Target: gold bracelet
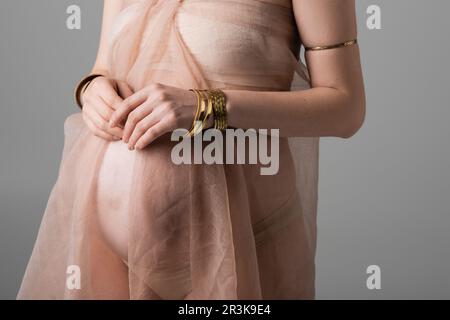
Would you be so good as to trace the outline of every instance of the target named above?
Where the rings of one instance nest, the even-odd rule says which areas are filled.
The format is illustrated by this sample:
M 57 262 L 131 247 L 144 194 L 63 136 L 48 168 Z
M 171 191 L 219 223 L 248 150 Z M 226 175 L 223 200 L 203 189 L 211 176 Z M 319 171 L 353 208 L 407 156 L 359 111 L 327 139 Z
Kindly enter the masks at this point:
M 206 126 L 208 121 L 211 116 L 214 116 L 214 103 L 210 94 L 210 91 L 206 90 L 199 90 L 200 94 L 204 95 L 205 101 L 206 104 L 207 102 L 207 106 L 205 116 L 202 120 L 202 128 L 203 130 Z
M 218 125 L 218 129 L 220 130 L 224 130 L 227 129 L 228 125 L 227 120 L 226 99 L 226 95 L 225 94 L 222 90 L 218 90 L 215 92 L 217 92 L 219 107 L 220 121 Z
M 218 89 L 214 90 L 210 90 L 212 91 L 210 93 L 213 99 L 214 103 L 214 128 L 220 130 L 224 130 L 228 127 L 227 126 L 226 101 L 226 97 L 223 91 Z
M 88 87 L 93 80 L 99 77 L 103 77 L 106 75 L 100 74 L 92 74 L 83 78 L 78 84 L 75 89 L 75 90 L 74 94 L 75 100 L 80 109 L 84 108 L 83 107 L 81 99 L 81 95 L 85 92 Z
M 191 128 L 185 136 L 194 136 L 201 132 L 206 126 L 210 116 L 214 116 L 214 128 L 221 130 L 227 129 L 226 99 L 224 92 L 220 90 L 205 90 L 189 89 L 196 94 L 197 98 L 197 110 Z
M 213 103 L 214 121 L 214 128 L 217 129 L 218 129 L 220 122 L 221 117 L 220 112 L 220 107 L 218 102 L 218 98 L 216 92 L 213 90 L 212 89 L 209 93 L 209 95 Z
M 206 104 L 207 102 L 201 93 L 197 90 L 195 90 L 199 96 L 200 97 L 200 101 L 199 112 L 198 117 L 194 120 L 196 123 L 194 131 L 191 134 L 191 136 L 194 136 L 200 133 L 203 129 L 203 119 L 205 118 L 206 112 L 206 108 L 207 108 Z
M 205 124 L 211 113 L 211 111 L 208 112 L 208 99 L 200 90 L 192 89 L 191 89 L 197 96 L 197 112 L 192 124 L 191 129 L 186 135 L 191 137 L 196 135 L 200 133 L 204 128 Z
M 197 90 L 193 89 L 191 89 L 188 91 L 194 92 L 197 98 L 197 106 L 195 115 L 193 121 L 192 125 L 188 132 L 185 136 L 192 136 L 197 130 L 198 122 L 197 120 L 199 116 L 201 107 L 201 99 L 200 95 Z
M 309 47 L 305 47 L 305 50 L 308 51 L 317 51 L 334 49 L 339 48 L 346 47 L 357 44 L 357 39 L 353 39 L 355 40 L 352 40 L 341 43 L 328 46 L 323 46 Z

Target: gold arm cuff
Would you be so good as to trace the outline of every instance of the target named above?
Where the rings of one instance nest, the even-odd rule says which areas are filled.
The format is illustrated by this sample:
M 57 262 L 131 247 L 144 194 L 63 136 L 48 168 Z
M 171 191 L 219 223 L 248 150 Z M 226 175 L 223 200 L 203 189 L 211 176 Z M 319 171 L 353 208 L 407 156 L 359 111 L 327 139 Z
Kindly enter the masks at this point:
M 353 39 L 355 40 L 352 40 L 341 43 L 328 46 L 307 47 L 305 47 L 305 50 L 308 51 L 315 51 L 328 50 L 333 49 L 346 47 L 354 45 L 358 44 L 357 43 L 357 39 Z

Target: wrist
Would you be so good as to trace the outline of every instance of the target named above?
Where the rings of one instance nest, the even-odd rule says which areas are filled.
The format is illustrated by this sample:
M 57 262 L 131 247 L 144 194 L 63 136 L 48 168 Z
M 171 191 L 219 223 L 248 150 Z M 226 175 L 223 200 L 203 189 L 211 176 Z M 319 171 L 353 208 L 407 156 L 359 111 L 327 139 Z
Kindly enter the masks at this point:
M 80 109 L 84 108 L 83 107 L 82 96 L 91 82 L 97 78 L 101 77 L 105 77 L 104 76 L 103 74 L 90 74 L 82 79 L 77 85 L 74 93 L 76 102 Z

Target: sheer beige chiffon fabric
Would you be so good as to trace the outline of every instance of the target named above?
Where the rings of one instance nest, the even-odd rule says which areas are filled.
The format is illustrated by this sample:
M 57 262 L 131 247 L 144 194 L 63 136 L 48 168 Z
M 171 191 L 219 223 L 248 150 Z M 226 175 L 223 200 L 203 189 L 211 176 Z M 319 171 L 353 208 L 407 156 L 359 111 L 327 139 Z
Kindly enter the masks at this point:
M 260 174 L 261 165 L 220 164 L 176 165 L 171 160 L 171 150 L 175 144 L 167 134 L 143 150 L 137 151 L 120 167 L 102 167 L 116 144 L 124 142 L 108 142 L 93 135 L 85 125 L 79 112 L 68 117 L 65 122 L 65 141 L 58 178 L 51 192 L 35 245 L 17 299 L 117 299 L 118 275 L 125 267 L 130 299 L 314 299 L 318 159 L 318 138 L 280 138 L 280 169 L 276 175 L 264 176 Z M 184 88 L 212 88 L 275 91 L 301 90 L 309 88 L 307 73 L 299 58 L 300 42 L 290 0 L 147 0 L 143 1 L 125 1 L 111 34 L 109 71 L 114 78 L 125 80 L 135 92 L 153 82 Z M 123 211 L 128 216 L 128 269 L 106 242 L 99 231 L 98 218 L 99 210 Z M 79 266 L 81 286 L 74 289 L 67 285 L 69 266 Z M 112 181 L 108 193 L 108 177 L 116 177 L 116 181 L 128 181 L 118 188 Z M 129 151 L 124 149 L 110 156 L 112 160 Z

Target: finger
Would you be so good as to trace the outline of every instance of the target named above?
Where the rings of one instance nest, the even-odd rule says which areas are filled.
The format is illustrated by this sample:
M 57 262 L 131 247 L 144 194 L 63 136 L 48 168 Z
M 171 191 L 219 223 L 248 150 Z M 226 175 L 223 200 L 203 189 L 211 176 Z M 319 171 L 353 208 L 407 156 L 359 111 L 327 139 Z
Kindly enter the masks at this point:
M 123 137 L 122 137 L 124 142 L 128 143 L 130 138 L 132 134 L 135 130 L 137 125 L 141 122 L 148 116 L 152 113 L 154 108 L 154 104 L 148 101 L 143 104 L 130 113 L 127 119 L 125 124 Z M 140 124 L 141 126 L 144 124 Z
M 91 109 L 85 111 L 87 112 L 87 113 L 90 118 L 94 123 L 98 129 L 104 132 L 114 136 L 120 139 L 122 138 L 123 134 L 123 129 L 119 128 L 113 128 L 115 129 L 110 128 L 108 122 L 99 115 L 95 110 Z
M 155 125 L 162 120 L 162 117 L 160 116 L 155 112 L 153 112 L 146 117 L 136 125 L 130 137 L 127 142 L 130 150 L 134 149 L 136 143 L 151 127 Z
M 86 124 L 92 133 L 96 136 L 104 139 L 110 141 L 116 141 L 120 140 L 120 139 L 114 136 L 100 130 L 90 118 L 86 116 L 83 117 Z
M 98 98 L 93 101 L 93 107 L 98 114 L 107 122 L 111 117 L 113 112 L 114 112 L 114 109 L 110 108 L 104 101 L 103 99 L 99 98 Z
M 97 113 L 96 110 L 90 109 L 92 110 L 87 110 L 88 113 L 90 117 L 99 129 L 109 134 L 121 139 L 123 135 L 123 129 L 118 127 L 114 128 L 110 128 L 108 122 Z
M 134 93 L 130 86 L 125 82 L 123 81 L 118 81 L 117 84 L 118 88 L 118 92 L 121 98 L 125 100 L 126 99 L 132 95 Z
M 115 110 L 110 107 L 105 103 L 103 99 L 99 98 L 98 98 L 93 101 L 94 105 L 93 107 L 100 115 L 105 121 L 109 123 L 109 121 L 112 115 Z M 125 124 L 118 124 L 118 126 L 116 127 L 123 129 Z M 111 130 L 116 128 L 108 128 L 111 129 Z M 123 132 L 121 131 L 116 131 L 119 132 Z
M 120 106 L 123 101 L 123 100 L 119 95 L 114 87 L 112 87 L 109 83 L 105 83 L 100 85 L 100 97 L 108 107 L 109 107 L 113 110 L 115 110 Z
M 147 130 L 143 136 L 137 141 L 135 147 L 140 150 L 146 147 L 156 140 L 158 138 L 170 131 L 170 125 L 169 121 L 163 121 L 159 122 Z
M 108 107 L 105 103 L 100 97 L 97 97 L 90 100 L 89 104 L 87 104 L 85 108 L 84 108 L 87 114 L 88 114 L 93 118 L 97 118 L 96 113 L 100 115 L 104 122 L 108 122 L 114 110 Z M 121 136 L 123 132 L 120 128 L 113 130 L 108 126 L 107 130 L 106 131 L 110 133 L 115 135 L 119 134 L 121 138 Z
M 111 127 L 115 127 L 119 123 L 124 120 L 130 113 L 140 105 L 147 100 L 147 91 L 142 90 L 136 93 L 135 93 L 126 99 L 122 101 L 122 102 L 112 115 L 109 123 Z

